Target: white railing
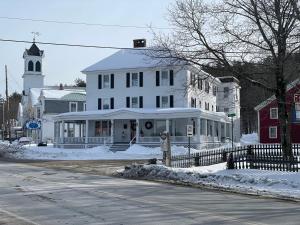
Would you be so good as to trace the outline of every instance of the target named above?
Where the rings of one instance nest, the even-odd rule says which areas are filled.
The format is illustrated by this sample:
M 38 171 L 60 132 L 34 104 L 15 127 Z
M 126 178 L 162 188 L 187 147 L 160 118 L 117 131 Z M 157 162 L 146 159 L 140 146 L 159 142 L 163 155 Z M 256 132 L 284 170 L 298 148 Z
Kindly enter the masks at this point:
M 85 144 L 86 142 L 86 138 L 84 137 L 65 137 L 63 138 L 55 138 L 55 144 Z M 87 144 L 108 144 L 112 143 L 112 138 L 110 137 L 88 137 Z
M 161 139 L 159 136 L 153 136 L 149 137 L 139 137 L 139 143 L 160 143 Z M 188 137 L 186 136 L 171 136 L 170 139 L 171 143 L 187 143 L 188 141 Z M 191 138 L 191 142 L 198 143 L 199 141 L 196 136 L 192 137 Z

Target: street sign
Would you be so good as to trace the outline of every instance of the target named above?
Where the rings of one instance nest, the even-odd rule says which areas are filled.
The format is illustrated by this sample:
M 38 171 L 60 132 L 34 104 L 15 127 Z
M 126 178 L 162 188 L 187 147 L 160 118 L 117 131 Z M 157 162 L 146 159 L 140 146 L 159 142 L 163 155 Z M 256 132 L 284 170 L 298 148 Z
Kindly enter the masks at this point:
M 235 113 L 231 113 L 227 115 L 229 116 L 227 117 L 233 117 L 237 115 Z
M 187 137 L 193 137 L 193 125 L 187 125 Z
M 41 123 L 39 121 L 35 120 L 30 120 L 32 121 L 28 121 L 26 124 L 26 128 L 30 130 L 39 129 L 41 128 Z

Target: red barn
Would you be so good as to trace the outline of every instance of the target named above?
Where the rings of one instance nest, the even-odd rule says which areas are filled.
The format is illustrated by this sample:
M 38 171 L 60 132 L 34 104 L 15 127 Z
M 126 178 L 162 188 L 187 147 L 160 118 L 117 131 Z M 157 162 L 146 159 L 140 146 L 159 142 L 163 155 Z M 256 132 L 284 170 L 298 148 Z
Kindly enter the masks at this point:
M 273 96 L 268 99 L 257 106 L 255 108 L 258 114 L 258 126 L 259 132 L 258 130 L 259 139 L 261 143 L 280 143 L 280 127 L 278 117 L 278 105 L 275 96 Z M 288 104 L 288 109 L 292 113 L 291 124 L 291 138 L 293 143 L 300 143 L 300 79 L 296 80 L 287 86 L 287 91 L 286 100 Z

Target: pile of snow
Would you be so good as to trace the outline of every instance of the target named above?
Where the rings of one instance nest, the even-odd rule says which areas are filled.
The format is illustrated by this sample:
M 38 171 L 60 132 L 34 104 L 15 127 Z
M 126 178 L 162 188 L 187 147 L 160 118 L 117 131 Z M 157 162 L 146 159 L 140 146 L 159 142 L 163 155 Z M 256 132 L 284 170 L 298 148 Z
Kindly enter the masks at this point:
M 46 147 L 39 147 L 35 144 L 29 144 L 24 146 L 11 157 L 19 159 L 45 160 L 99 160 L 103 159 L 107 160 L 118 159 L 148 159 L 155 158 L 162 159 L 162 152 L 160 147 L 151 148 L 138 145 L 133 145 L 125 151 L 121 151 L 113 152 L 109 150 L 109 147 L 105 146 L 101 146 L 92 148 L 84 149 L 71 149 L 55 148 L 50 144 Z M 172 155 L 183 155 L 188 153 L 188 149 L 181 146 L 172 146 Z M 191 149 L 191 153 L 197 152 L 199 150 Z
M 254 133 L 250 134 L 243 134 L 240 140 L 241 145 L 248 145 L 257 144 L 259 143 L 258 139 L 258 135 L 257 133 Z
M 182 184 L 197 185 L 238 192 L 242 193 L 255 194 L 288 198 L 293 198 L 300 199 L 300 178 L 299 173 L 275 171 L 251 170 L 247 169 L 243 170 L 226 170 L 226 163 L 222 163 L 211 166 L 187 168 L 171 168 L 159 165 L 137 165 L 127 166 L 125 169 L 117 171 L 115 175 L 122 177 L 129 178 L 153 180 L 160 180 Z

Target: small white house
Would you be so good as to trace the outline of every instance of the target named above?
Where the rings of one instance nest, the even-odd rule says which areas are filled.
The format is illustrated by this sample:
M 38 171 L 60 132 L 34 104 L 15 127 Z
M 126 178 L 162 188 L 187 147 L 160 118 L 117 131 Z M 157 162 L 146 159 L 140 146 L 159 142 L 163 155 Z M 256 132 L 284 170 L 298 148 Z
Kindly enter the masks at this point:
M 87 111 L 61 114 L 55 117 L 55 145 L 63 147 L 75 146 L 82 147 L 93 146 L 103 144 L 111 144 L 121 143 L 125 144 L 136 143 L 144 145 L 158 145 L 160 141 L 160 132 L 169 131 L 172 143 L 185 145 L 188 141 L 186 134 L 187 125 L 193 125 L 194 129 L 192 141 L 193 145 L 198 145 L 222 142 L 231 137 L 231 121 L 225 112 L 227 106 L 226 101 L 230 102 L 230 111 L 236 112 L 235 123 L 239 120 L 239 97 L 240 87 L 236 79 L 229 78 L 218 79 L 204 72 L 199 72 L 191 65 L 172 65 L 169 60 L 160 61 L 146 55 L 147 48 L 137 48 L 133 49 L 121 50 L 82 71 L 86 76 L 87 85 L 86 92 L 86 103 Z M 234 129 L 234 140 L 239 140 L 240 136 L 239 127 Z M 227 86 L 230 88 L 228 95 L 220 94 Z M 71 134 L 68 129 L 71 123 L 76 131 Z

